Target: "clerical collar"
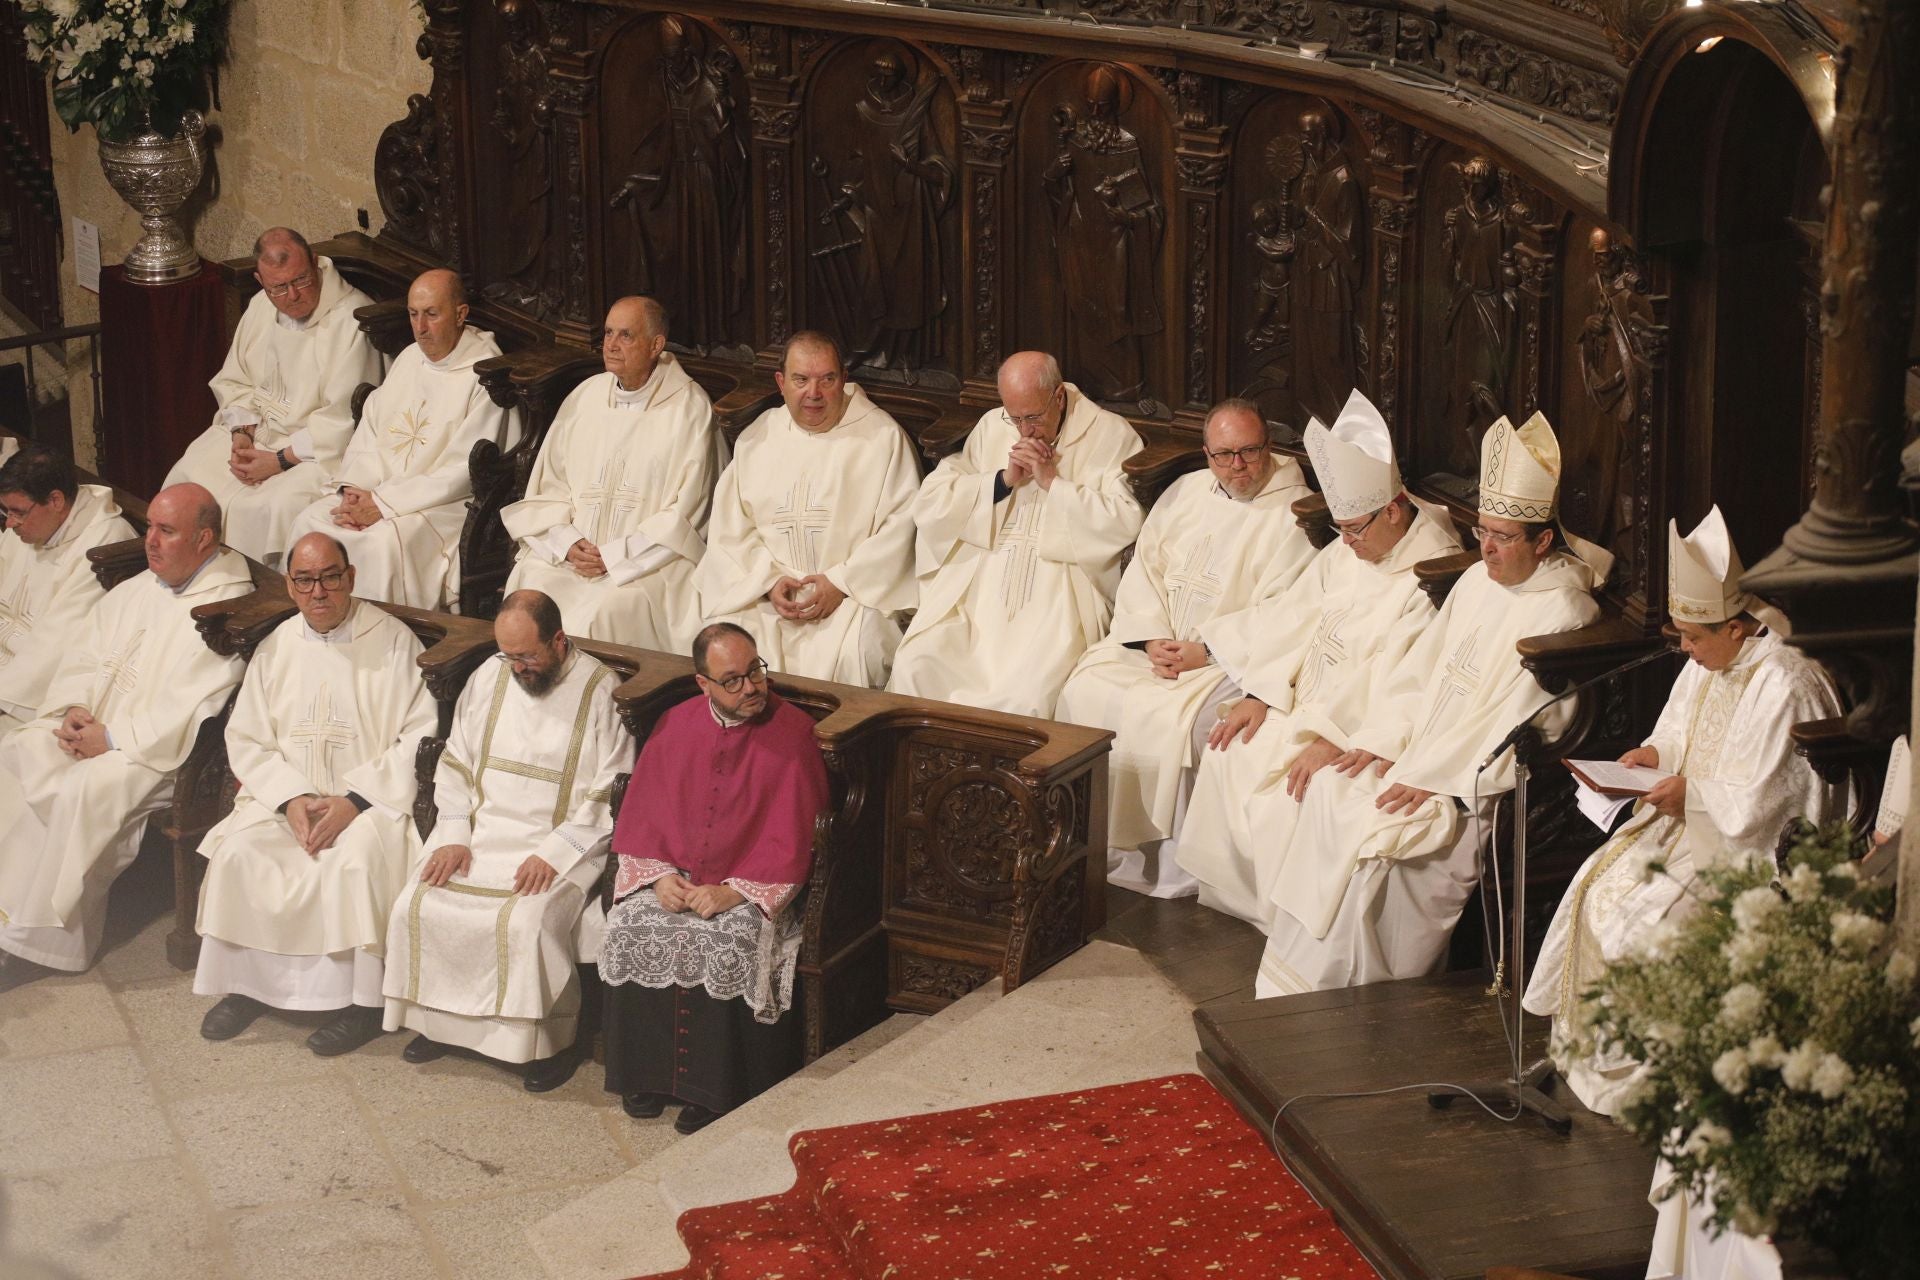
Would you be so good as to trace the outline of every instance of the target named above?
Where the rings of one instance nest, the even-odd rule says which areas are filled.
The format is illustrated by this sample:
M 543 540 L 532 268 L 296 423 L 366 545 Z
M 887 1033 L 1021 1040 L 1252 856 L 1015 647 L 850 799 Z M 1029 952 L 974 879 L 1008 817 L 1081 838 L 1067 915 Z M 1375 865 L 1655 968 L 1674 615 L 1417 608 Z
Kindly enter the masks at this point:
M 347 613 L 331 631 L 324 633 L 316 631 L 306 619 L 302 616 L 303 634 L 307 640 L 329 645 L 347 645 L 350 641 L 359 604 L 357 600 L 352 600 L 349 605 Z
M 707 700 L 710 713 L 717 724 L 724 729 L 735 728 L 750 722 L 751 717 L 736 717 L 724 711 L 709 697 Z
M 617 375 L 614 377 L 610 401 L 613 406 L 619 408 L 630 408 L 639 406 L 649 394 L 652 382 L 653 372 L 636 388 L 629 390 L 621 386 Z

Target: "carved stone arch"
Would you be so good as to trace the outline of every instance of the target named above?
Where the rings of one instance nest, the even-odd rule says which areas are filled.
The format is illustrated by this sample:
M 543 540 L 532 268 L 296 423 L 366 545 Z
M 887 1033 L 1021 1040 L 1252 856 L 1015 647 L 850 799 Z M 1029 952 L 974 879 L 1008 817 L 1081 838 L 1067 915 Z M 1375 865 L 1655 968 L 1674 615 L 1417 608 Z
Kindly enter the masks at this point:
M 1297 441 L 1310 415 L 1330 423 L 1360 379 L 1371 338 L 1366 331 L 1370 228 L 1368 192 L 1371 184 L 1365 132 L 1337 102 L 1291 90 L 1275 90 L 1254 101 L 1236 126 L 1231 185 L 1230 257 L 1242 267 L 1230 277 L 1228 392 L 1255 400 L 1285 440 Z M 1309 140 L 1306 120 L 1317 119 L 1317 140 Z
M 588 195 L 597 202 L 605 234 L 601 259 L 605 297 L 647 292 L 667 306 L 673 346 L 703 351 L 751 342 L 753 238 L 749 227 L 753 188 L 749 151 L 749 94 L 740 50 L 719 25 L 691 14 L 655 12 L 609 29 L 599 52 L 604 64 L 621 66 L 623 74 L 602 76 L 598 124 L 600 189 Z
M 919 43 L 890 36 L 855 36 L 824 44 L 801 70 L 797 221 L 802 277 L 796 281 L 798 324 L 836 333 L 863 379 L 958 389 L 961 312 L 960 227 L 962 184 L 959 95 L 946 65 Z
M 1022 86 L 1014 101 L 1014 164 L 1018 223 L 1033 229 L 1015 245 L 1014 268 L 1031 303 L 1012 315 L 1013 336 L 1006 349 L 1039 348 L 1058 354 L 1067 377 L 1092 397 L 1159 415 L 1176 401 L 1180 234 L 1176 193 L 1174 120 L 1163 85 L 1129 64 L 1076 59 L 1047 65 Z

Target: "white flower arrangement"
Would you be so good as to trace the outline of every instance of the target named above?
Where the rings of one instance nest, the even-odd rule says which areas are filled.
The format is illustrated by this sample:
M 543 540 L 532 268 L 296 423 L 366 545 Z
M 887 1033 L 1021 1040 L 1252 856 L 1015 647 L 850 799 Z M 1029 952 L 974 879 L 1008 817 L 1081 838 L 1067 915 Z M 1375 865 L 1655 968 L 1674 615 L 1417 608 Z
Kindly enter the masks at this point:
M 1795 1234 L 1828 1246 L 1858 1277 L 1920 1277 L 1920 1058 L 1920 965 L 1912 953 L 1889 948 L 1892 890 L 1863 882 L 1851 862 L 1856 843 L 1845 827 L 1801 837 L 1779 876 L 1766 864 L 1707 871 L 1693 888 L 1692 908 L 1657 946 L 1613 968 L 1587 996 L 1582 1039 L 1631 1056 L 1644 1066 L 1621 1111 L 1621 1122 L 1664 1155 L 1677 1174 L 1676 1192 L 1712 1202 L 1718 1228 Z
M 228 0 L 17 0 L 27 56 L 51 75 L 55 109 L 71 130 L 91 121 L 104 139 L 121 141 L 149 125 L 162 134 L 177 133 L 184 112 L 203 105 L 207 80 L 224 47 Z

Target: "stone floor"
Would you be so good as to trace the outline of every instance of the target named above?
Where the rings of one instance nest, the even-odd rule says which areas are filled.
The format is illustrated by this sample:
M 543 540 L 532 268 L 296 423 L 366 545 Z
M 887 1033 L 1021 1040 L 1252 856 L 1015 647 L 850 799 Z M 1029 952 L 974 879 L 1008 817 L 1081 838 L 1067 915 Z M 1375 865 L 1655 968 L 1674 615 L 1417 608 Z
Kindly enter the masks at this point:
M 533 1277 L 570 1271 L 541 1264 L 528 1229 L 584 1202 L 681 1141 L 667 1116 L 645 1123 L 625 1117 L 590 1063 L 560 1092 L 535 1097 L 500 1067 L 455 1057 L 416 1067 L 399 1059 L 407 1036 L 390 1035 L 343 1059 L 319 1060 L 301 1043 L 319 1017 L 265 1017 L 235 1041 L 212 1045 L 197 1034 L 207 1001 L 163 955 L 171 911 L 120 904 L 165 904 L 170 886 L 144 859 L 117 887 L 108 947 L 91 973 L 40 981 L 0 996 L 0 1276 L 123 1277 Z M 1191 1068 L 1186 1008 L 1229 993 L 1247 943 L 1224 920 L 1189 903 L 1160 904 L 1115 891 L 1110 941 L 1138 948 L 1164 972 L 1163 1036 L 1144 1045 L 1117 1036 L 1097 1046 L 1083 1038 L 1041 1088 L 1013 1088 L 991 1064 L 1013 1064 L 1075 1004 L 1082 1038 L 1106 997 L 1137 1007 L 1126 983 L 1061 980 L 1033 997 L 1032 1014 L 987 1020 L 1009 1044 L 968 1044 L 982 1072 L 947 1072 L 938 1101 L 966 1106 L 981 1087 L 1008 1097 Z M 895 1019 L 876 1043 L 893 1040 L 919 1019 Z M 1116 961 L 1087 953 L 1088 974 L 1109 971 Z M 900 1066 L 925 1075 L 899 1045 Z

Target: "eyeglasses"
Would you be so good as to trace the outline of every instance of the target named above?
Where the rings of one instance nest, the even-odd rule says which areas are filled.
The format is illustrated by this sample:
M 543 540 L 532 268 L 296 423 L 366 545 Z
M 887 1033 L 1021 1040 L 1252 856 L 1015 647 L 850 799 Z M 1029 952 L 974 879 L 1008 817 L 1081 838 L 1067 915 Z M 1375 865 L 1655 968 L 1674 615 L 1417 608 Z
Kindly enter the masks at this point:
M 263 285 L 263 290 L 270 299 L 278 300 L 283 299 L 297 292 L 301 292 L 314 285 L 314 277 L 310 271 L 278 285 Z
M 729 695 L 737 693 L 750 681 L 756 684 L 764 682 L 768 676 L 769 664 L 763 659 L 757 659 L 742 673 L 722 678 L 702 677 L 711 683 L 716 684 Z
M 1366 518 L 1359 526 L 1351 528 L 1336 525 L 1340 537 L 1350 542 L 1357 542 L 1363 538 L 1372 525 L 1380 516 L 1385 508 L 1378 509 Z
M 349 571 L 345 569 L 335 569 L 311 576 L 307 575 L 291 576 L 289 582 L 291 589 L 299 595 L 311 595 L 317 587 L 323 587 L 330 592 L 342 589 Z
M 1210 463 L 1223 467 L 1230 466 L 1237 460 L 1241 465 L 1251 468 L 1263 453 L 1268 452 L 1268 447 L 1265 443 L 1236 449 L 1227 449 L 1206 451 L 1205 455 Z
M 1470 532 L 1477 542 L 1490 542 L 1502 547 L 1510 546 L 1526 537 L 1525 532 L 1497 532 L 1476 526 Z
M 0 509 L 7 521 L 15 523 L 22 523 L 41 503 L 29 500 L 23 508 L 10 504 L 0 504 Z
M 1031 414 L 1015 415 L 1003 407 L 1000 412 L 1014 427 L 1040 427 L 1053 414 L 1064 399 L 1064 387 L 1056 390 L 1050 398 L 1047 409 Z

